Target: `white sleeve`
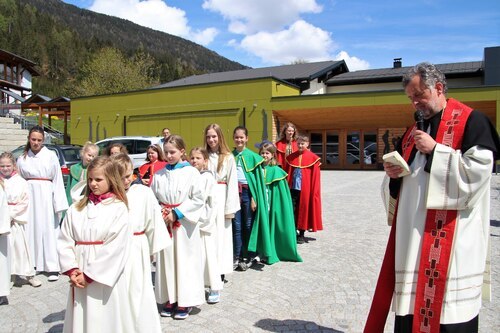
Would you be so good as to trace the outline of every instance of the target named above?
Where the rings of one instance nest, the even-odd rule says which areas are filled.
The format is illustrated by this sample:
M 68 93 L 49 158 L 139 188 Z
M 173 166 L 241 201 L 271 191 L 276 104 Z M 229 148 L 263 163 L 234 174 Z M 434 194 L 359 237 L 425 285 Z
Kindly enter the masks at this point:
M 464 153 L 441 144 L 437 144 L 434 151 L 431 170 L 429 180 L 429 186 L 427 196 L 427 209 L 462 210 L 474 207 L 489 187 L 493 163 L 493 154 L 490 150 L 475 146 L 470 148 Z

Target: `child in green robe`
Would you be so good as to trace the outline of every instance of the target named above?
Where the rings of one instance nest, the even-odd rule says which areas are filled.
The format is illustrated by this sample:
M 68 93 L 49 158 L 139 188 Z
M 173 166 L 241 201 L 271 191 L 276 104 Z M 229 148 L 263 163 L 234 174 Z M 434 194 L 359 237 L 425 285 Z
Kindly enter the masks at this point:
M 81 162 L 75 164 L 70 167 L 70 173 L 67 186 L 66 187 L 66 194 L 69 206 L 74 202 L 71 195 L 71 191 L 74 186 L 81 181 L 86 182 L 86 175 L 87 167 L 94 158 L 98 156 L 99 152 L 99 149 L 97 145 L 89 141 L 90 142 L 86 142 L 80 152 Z
M 233 139 L 236 147 L 233 153 L 236 163 L 237 175 L 240 192 L 240 200 L 241 210 L 237 212 L 233 221 L 233 235 L 234 257 L 240 260 L 239 270 L 245 270 L 255 262 L 254 259 L 257 253 L 265 259 L 269 265 L 279 261 L 274 249 L 271 245 L 269 222 L 268 208 L 263 170 L 262 168 L 263 158 L 245 147 L 248 140 L 248 130 L 244 127 L 238 125 L 233 132 Z
M 264 170 L 269 208 L 269 219 L 271 246 L 275 248 L 278 259 L 286 261 L 294 261 L 303 262 L 297 251 L 295 224 L 292 200 L 287 180 L 287 173 L 277 165 L 276 156 L 276 148 L 272 143 L 266 142 L 261 145 L 259 153 L 264 159 Z

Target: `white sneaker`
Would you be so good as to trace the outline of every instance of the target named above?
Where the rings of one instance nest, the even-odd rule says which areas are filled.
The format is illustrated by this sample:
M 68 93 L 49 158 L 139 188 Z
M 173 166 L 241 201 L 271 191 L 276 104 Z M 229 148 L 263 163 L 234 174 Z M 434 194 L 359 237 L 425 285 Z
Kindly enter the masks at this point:
M 27 279 L 29 283 L 32 287 L 38 287 L 42 285 L 41 281 L 39 280 L 34 276 L 29 276 L 31 277 L 27 277 Z M 49 280 L 50 282 L 50 277 L 52 276 L 49 276 Z
M 55 274 L 50 274 L 48 277 L 48 281 L 53 282 L 58 281 L 59 277 L 59 274 L 57 273 Z
M 214 304 L 220 302 L 220 293 L 219 291 L 215 291 L 211 290 L 208 297 L 207 302 L 209 304 Z

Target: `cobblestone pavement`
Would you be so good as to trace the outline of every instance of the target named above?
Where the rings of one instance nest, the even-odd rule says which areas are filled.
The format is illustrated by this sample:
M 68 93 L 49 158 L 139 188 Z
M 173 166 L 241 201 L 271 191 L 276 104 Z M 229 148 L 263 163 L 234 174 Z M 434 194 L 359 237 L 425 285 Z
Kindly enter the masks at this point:
M 183 321 L 166 318 L 160 319 L 165 332 L 361 332 L 370 304 L 386 243 L 389 231 L 381 202 L 379 189 L 383 176 L 383 171 L 322 171 L 322 182 L 324 231 L 313 234 L 307 234 L 309 242 L 298 246 L 304 263 L 280 263 L 270 266 L 258 266 L 243 272 L 235 272 L 229 276 L 219 304 L 213 305 L 204 304 L 193 310 L 190 317 Z M 50 282 L 42 275 L 43 285 L 36 289 L 28 285 L 13 288 L 9 297 L 10 305 L 0 307 L 0 332 L 61 332 L 68 291 L 67 277 L 63 277 L 57 282 Z M 485 302 L 480 314 L 480 332 L 488 333 L 497 331 L 500 326 L 499 286 L 500 208 L 500 176 L 493 176 L 492 189 L 491 226 L 493 286 L 493 301 Z M 391 314 L 386 325 L 386 332 L 393 332 L 393 318 Z

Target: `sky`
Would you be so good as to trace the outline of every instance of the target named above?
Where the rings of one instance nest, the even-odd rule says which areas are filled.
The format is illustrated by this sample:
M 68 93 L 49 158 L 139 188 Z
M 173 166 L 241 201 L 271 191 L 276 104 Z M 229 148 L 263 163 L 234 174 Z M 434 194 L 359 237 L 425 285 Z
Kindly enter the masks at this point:
M 300 61 L 309 62 L 344 59 L 350 71 L 393 67 L 393 58 L 402 58 L 403 66 L 410 66 L 426 60 L 435 64 L 483 60 L 484 47 L 500 46 L 500 0 L 479 0 L 474 2 L 462 0 L 415 0 L 411 1 L 379 0 L 178 0 L 63 0 L 64 2 L 100 13 L 120 17 L 141 25 L 181 37 L 202 45 L 226 58 L 254 68 L 282 65 Z

